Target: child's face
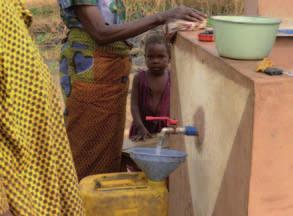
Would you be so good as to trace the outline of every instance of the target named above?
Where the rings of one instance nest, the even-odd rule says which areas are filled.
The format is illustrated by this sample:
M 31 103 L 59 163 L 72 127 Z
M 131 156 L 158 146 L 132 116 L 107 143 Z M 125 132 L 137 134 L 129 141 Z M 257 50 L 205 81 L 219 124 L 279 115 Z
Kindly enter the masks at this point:
M 151 73 L 158 76 L 164 74 L 165 70 L 168 66 L 170 58 L 166 47 L 164 44 L 151 44 L 147 47 L 145 55 L 146 63 L 146 64 L 148 68 Z

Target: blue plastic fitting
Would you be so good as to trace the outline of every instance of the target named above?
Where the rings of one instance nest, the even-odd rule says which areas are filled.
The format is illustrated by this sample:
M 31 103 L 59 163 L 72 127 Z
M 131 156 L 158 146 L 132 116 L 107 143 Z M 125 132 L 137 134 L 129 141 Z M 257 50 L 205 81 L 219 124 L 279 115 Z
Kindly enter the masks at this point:
M 190 126 L 186 126 L 185 129 L 185 135 L 188 136 L 198 136 L 198 132 L 197 128 Z

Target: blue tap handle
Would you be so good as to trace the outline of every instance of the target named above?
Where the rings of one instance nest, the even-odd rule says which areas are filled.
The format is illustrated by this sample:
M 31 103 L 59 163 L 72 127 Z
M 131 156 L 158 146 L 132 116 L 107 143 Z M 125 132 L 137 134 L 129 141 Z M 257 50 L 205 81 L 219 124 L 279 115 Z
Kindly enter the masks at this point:
M 198 132 L 197 128 L 190 126 L 186 126 L 185 129 L 185 135 L 188 136 L 198 136 Z

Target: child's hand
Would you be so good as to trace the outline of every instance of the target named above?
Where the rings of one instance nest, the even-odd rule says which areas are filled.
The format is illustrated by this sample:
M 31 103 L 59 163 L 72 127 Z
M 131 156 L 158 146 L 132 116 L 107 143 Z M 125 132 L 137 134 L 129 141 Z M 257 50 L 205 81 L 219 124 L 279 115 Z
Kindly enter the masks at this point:
M 136 136 L 132 137 L 131 140 L 135 142 L 142 141 L 149 138 L 152 138 L 152 136 L 150 132 L 143 126 L 142 126 L 138 128 L 138 132 Z

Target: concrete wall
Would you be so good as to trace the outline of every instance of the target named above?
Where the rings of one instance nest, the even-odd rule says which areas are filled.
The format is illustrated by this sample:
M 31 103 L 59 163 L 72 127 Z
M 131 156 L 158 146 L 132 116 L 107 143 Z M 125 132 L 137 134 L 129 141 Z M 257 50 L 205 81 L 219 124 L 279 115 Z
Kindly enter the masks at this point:
M 172 85 L 177 88 L 173 90 L 173 94 L 179 93 L 178 97 L 172 97 L 174 102 L 172 105 L 175 109 L 179 104 L 181 108 L 180 112 L 173 113 L 185 125 L 194 125 L 198 127 L 200 131 L 200 135 L 199 139 L 189 138 L 185 138 L 184 143 L 179 143 L 184 146 L 189 155 L 187 164 L 192 200 L 193 211 L 197 216 L 222 215 L 223 211 L 231 213 L 228 215 L 246 215 L 247 209 L 248 185 L 248 180 L 250 165 L 250 148 L 252 137 L 252 128 L 251 124 L 252 114 L 251 106 L 253 102 L 251 96 L 253 86 L 245 79 L 241 80 L 236 73 L 232 76 L 229 76 L 229 72 L 233 73 L 233 69 L 221 64 L 216 57 L 213 58 L 196 46 L 191 47 L 183 38 L 178 39 L 174 52 L 174 72 L 172 78 Z M 225 196 L 229 197 L 231 202 L 235 204 L 237 199 L 237 208 L 233 205 L 227 205 L 222 201 Z M 245 130 L 246 137 L 242 137 L 243 130 Z M 237 214 L 239 209 L 241 209 L 242 214 Z
M 282 27 L 283 28 L 293 28 L 293 9 L 292 11 L 293 5 L 293 1 L 291 0 L 278 0 L 280 1 L 272 0 L 245 0 L 245 11 L 247 15 L 256 15 L 272 17 L 280 18 L 283 20 Z
M 187 216 L 191 215 L 200 216 L 286 216 L 293 215 L 293 159 L 292 155 L 293 149 L 293 112 L 289 112 L 293 106 L 293 78 L 287 77 L 272 77 L 255 72 L 257 62 L 245 62 L 223 59 L 219 57 L 213 44 L 201 43 L 196 40 L 195 33 L 182 33 L 178 38 L 173 51 L 172 96 L 172 117 L 179 119 L 182 125 L 193 125 L 199 128 L 200 134 L 199 138 L 191 138 L 175 137 L 170 140 L 171 146 L 176 149 L 185 150 L 189 155 L 186 163 L 170 177 L 170 216 Z M 286 57 L 293 53 L 293 41 L 289 39 L 280 39 L 274 49 L 271 57 L 276 64 L 286 69 L 293 68 L 293 62 Z

